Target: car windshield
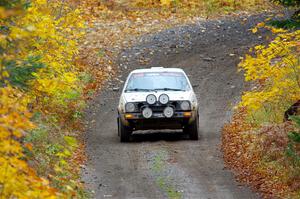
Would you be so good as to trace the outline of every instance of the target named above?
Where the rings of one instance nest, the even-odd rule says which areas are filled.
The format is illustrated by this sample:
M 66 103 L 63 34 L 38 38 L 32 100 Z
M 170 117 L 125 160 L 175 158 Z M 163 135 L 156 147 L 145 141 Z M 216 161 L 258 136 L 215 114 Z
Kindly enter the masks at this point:
M 127 92 L 134 91 L 139 92 L 155 91 L 159 90 L 172 91 L 185 91 L 190 90 L 190 87 L 186 77 L 182 72 L 147 72 L 145 73 L 133 73 L 128 81 L 127 87 L 126 87 L 125 91 Z

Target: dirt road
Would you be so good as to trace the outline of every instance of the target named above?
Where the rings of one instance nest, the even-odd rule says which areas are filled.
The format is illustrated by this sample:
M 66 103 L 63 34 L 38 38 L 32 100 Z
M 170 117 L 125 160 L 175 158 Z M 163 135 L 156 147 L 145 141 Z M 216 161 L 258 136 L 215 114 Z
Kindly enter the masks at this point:
M 240 58 L 249 48 L 263 41 L 257 35 L 253 35 L 249 29 L 252 25 L 260 21 L 261 17 L 241 17 L 237 19 L 227 19 L 211 21 L 201 20 L 196 24 L 176 28 L 152 35 L 142 36 L 133 47 L 122 52 L 119 58 L 121 75 L 109 84 L 90 106 L 86 117 L 88 128 L 86 142 L 89 159 L 87 165 L 82 172 L 82 178 L 90 189 L 94 191 L 94 198 L 139 199 L 183 198 L 190 199 L 234 199 L 257 198 L 259 197 L 249 189 L 236 183 L 231 173 L 224 168 L 220 146 L 220 130 L 223 124 L 230 119 L 232 105 L 238 100 L 244 86 L 242 74 L 238 74 L 236 67 Z M 120 143 L 117 135 L 116 108 L 122 84 L 130 70 L 149 66 L 182 67 L 189 76 L 197 94 L 200 105 L 200 119 L 201 139 L 197 141 L 190 141 L 184 134 L 171 132 L 156 132 L 134 135 L 131 143 Z

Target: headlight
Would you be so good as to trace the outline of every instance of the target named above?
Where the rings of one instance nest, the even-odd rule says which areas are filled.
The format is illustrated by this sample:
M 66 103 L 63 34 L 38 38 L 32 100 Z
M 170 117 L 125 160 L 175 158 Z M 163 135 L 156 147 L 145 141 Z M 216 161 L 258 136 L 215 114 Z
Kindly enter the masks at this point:
M 142 112 L 143 117 L 147 118 L 151 118 L 152 117 L 152 113 L 153 113 L 151 109 L 147 107 L 148 108 L 144 108 Z
M 165 94 L 163 94 L 159 96 L 159 102 L 164 105 L 168 103 L 169 101 L 169 96 Z
M 163 112 L 165 116 L 165 117 L 170 118 L 174 115 L 174 109 L 171 107 L 166 107 Z
M 155 95 L 151 94 L 146 97 L 146 102 L 150 105 L 152 105 L 156 103 L 157 99 Z
M 190 110 L 191 110 L 191 106 L 189 102 L 187 101 L 183 101 L 182 103 L 181 101 L 180 108 L 185 111 Z
M 125 111 L 128 112 L 134 112 L 136 108 L 134 103 L 127 103 L 125 106 Z

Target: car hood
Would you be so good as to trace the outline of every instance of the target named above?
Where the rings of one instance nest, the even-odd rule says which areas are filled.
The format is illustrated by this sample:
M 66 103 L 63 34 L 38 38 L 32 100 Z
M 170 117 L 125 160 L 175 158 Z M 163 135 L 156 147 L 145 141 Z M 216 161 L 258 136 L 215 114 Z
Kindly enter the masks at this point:
M 159 91 L 157 92 L 137 92 L 127 93 L 123 93 L 123 97 L 125 102 L 142 102 L 146 101 L 146 97 L 150 94 L 154 94 L 157 98 L 158 99 L 161 94 L 166 94 L 169 96 L 169 100 L 172 101 L 178 101 L 187 100 L 191 100 L 193 91 L 187 91 L 183 92 L 179 91 Z

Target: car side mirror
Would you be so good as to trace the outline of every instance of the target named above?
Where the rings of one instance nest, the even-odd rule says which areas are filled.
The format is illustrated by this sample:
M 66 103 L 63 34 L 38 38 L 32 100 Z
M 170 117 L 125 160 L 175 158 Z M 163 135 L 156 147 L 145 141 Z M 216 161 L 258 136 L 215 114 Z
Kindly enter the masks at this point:
M 200 85 L 195 84 L 191 86 L 194 88 L 196 88 Z

